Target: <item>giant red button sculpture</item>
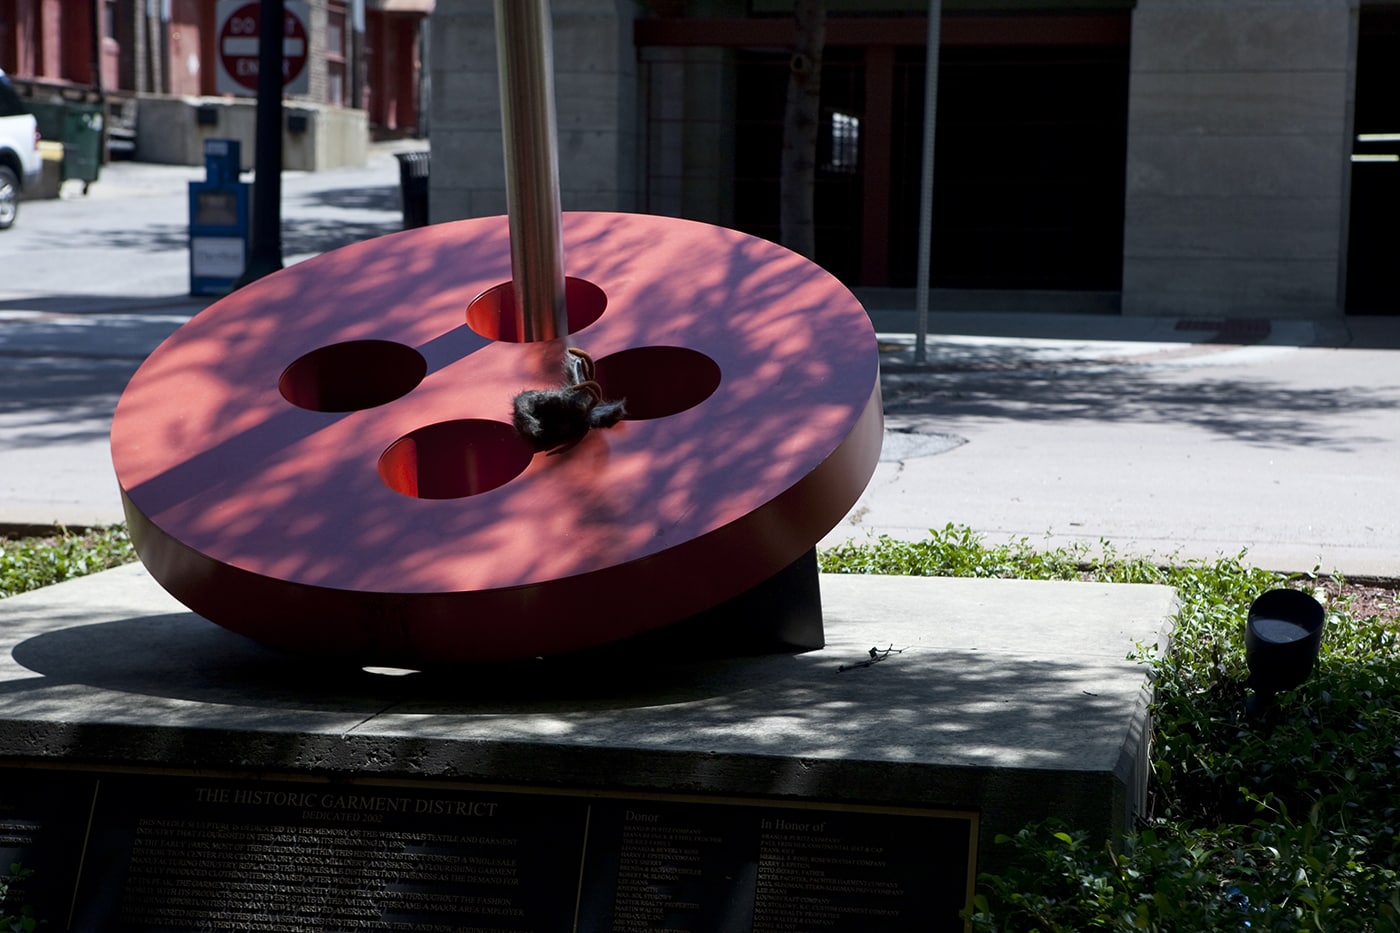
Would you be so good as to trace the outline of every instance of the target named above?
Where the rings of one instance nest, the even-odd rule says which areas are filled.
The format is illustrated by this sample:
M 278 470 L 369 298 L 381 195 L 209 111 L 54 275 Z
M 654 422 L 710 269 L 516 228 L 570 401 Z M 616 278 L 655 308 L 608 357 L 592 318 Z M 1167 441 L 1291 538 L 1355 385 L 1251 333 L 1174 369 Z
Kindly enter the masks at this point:
M 868 317 L 851 293 L 818 266 L 777 245 L 724 228 L 670 218 L 610 213 L 565 213 L 563 219 L 568 337 L 524 342 L 514 325 L 510 236 L 505 216 L 441 224 L 366 241 L 282 270 L 221 299 L 174 333 L 142 364 L 119 402 L 112 428 L 112 451 L 132 539 L 154 579 L 208 620 L 274 646 L 371 663 L 411 666 L 530 658 L 607 645 L 687 619 L 761 584 L 805 554 L 854 504 L 877 464 L 882 434 L 877 347 Z M 566 344 L 591 353 L 604 397 L 626 399 L 627 418 L 554 452 L 535 451 L 512 427 L 512 401 L 521 391 L 559 385 Z

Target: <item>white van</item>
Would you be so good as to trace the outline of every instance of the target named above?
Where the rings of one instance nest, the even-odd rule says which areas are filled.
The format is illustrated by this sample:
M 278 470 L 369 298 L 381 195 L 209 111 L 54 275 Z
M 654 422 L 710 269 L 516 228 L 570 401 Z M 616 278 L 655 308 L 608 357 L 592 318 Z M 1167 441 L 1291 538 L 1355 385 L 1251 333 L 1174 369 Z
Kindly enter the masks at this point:
M 27 110 L 3 70 L 0 70 L 0 230 L 8 229 L 16 220 L 21 192 L 38 181 L 42 168 L 42 161 L 38 147 L 39 135 L 35 119 Z

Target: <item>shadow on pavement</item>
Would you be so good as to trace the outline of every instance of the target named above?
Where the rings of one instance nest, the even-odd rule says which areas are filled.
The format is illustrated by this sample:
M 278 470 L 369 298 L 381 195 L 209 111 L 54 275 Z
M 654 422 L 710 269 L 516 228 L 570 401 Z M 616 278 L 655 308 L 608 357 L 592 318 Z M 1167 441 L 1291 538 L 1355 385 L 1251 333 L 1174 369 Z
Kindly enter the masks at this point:
M 31 313 L 61 315 L 104 314 L 137 315 L 178 315 L 191 316 L 216 300 L 216 296 L 195 296 L 184 294 L 150 297 L 97 294 L 83 294 L 71 293 L 4 299 L 0 299 L 0 311 L 22 311 Z M 0 351 L 4 346 L 4 341 L 0 339 Z
M 343 188 L 298 194 L 297 198 L 311 205 L 347 210 L 379 211 L 401 213 L 401 195 L 398 185 Z
M 295 255 L 320 253 L 403 229 L 398 187 L 384 187 L 336 189 L 285 197 L 282 236 L 284 254 Z M 145 223 L 135 228 L 74 229 L 62 231 L 30 231 L 30 248 L 62 250 L 94 249 L 148 253 L 185 252 L 189 246 L 189 228 L 186 222 L 174 223 Z M 299 202 L 298 211 L 305 210 L 305 205 L 326 210 L 326 216 L 288 218 L 286 203 L 294 199 Z M 382 213 L 382 218 L 339 219 L 331 213 L 336 210 Z
M 0 420 L 7 449 L 35 448 L 50 444 L 104 440 L 118 398 L 138 366 L 163 339 L 213 300 L 185 295 L 132 298 L 127 296 L 69 294 L 0 300 L 0 311 L 18 315 L 11 326 L 0 316 Z
M 1313 388 L 1289 384 L 1286 370 L 1276 378 L 1245 379 L 1230 375 L 1213 376 L 1208 367 L 1159 368 L 1122 361 L 1069 357 L 1049 346 L 1000 345 L 941 347 L 927 367 L 882 366 L 884 409 L 891 418 L 928 420 L 949 425 L 968 418 L 1054 423 L 1085 422 L 1135 424 L 1176 424 L 1203 430 L 1218 437 L 1263 447 L 1314 447 L 1342 452 L 1389 440 L 1353 431 L 1356 419 L 1374 416 L 1393 417 L 1400 408 L 1400 395 L 1388 387 L 1372 388 L 1360 385 Z

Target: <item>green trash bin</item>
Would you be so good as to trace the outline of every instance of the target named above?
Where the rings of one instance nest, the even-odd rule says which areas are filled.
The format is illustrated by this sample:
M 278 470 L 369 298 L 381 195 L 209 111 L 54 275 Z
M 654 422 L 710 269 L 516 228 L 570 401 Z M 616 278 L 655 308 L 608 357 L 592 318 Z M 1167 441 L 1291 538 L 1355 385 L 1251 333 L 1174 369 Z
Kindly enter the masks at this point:
M 65 106 L 63 143 L 65 147 L 63 178 L 81 180 L 85 186 L 98 179 L 102 158 L 102 150 L 104 135 L 104 108 L 97 104 L 70 103 Z
M 45 139 L 62 143 L 64 147 L 62 180 L 76 179 L 82 181 L 86 193 L 87 186 L 99 177 L 104 133 L 104 108 L 100 103 L 66 100 L 42 101 L 28 101 L 28 107 L 35 117 L 41 136 Z

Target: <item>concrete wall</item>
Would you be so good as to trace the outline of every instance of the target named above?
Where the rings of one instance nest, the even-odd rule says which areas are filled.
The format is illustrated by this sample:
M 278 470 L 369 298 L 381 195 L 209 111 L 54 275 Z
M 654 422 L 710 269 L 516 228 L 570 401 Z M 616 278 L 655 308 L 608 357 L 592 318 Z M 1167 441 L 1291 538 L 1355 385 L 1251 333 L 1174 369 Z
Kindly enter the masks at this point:
M 1133 12 L 1125 199 L 1122 312 L 1129 315 L 1283 318 L 1340 316 L 1345 276 L 1358 0 L 1138 0 Z M 555 0 L 553 7 L 561 192 L 565 209 L 648 210 L 729 224 L 732 183 L 732 118 L 727 115 L 735 78 L 728 51 L 713 49 L 646 49 L 640 68 L 630 32 L 640 6 L 628 0 Z M 430 219 L 437 222 L 506 211 L 492 0 L 439 0 L 432 27 L 433 138 Z
M 243 168 L 250 169 L 254 163 L 256 132 L 256 105 L 253 99 L 221 97 L 202 98 L 194 97 L 142 96 L 138 102 L 137 133 L 134 157 L 138 161 L 170 164 L 203 165 L 203 146 L 205 138 L 224 138 L 240 140 Z M 304 103 L 284 104 L 283 168 L 312 171 L 347 166 L 362 166 L 368 161 L 369 133 L 365 111 Z M 201 111 L 211 123 L 200 123 Z
M 1122 305 L 1124 314 L 1286 318 L 1340 314 L 1348 193 L 1351 111 L 1357 14 L 1355 0 L 1140 0 L 1133 14 Z
M 564 210 L 635 210 L 639 202 L 637 70 L 631 32 L 638 5 L 629 0 L 557 0 L 552 4 L 561 199 Z M 506 213 L 506 200 L 492 0 L 438 0 L 433 16 L 431 38 L 433 159 L 430 180 L 430 220 L 434 222 Z
M 646 209 L 654 213 L 676 216 L 727 226 L 733 224 L 734 189 L 734 117 L 735 73 L 731 49 L 661 47 L 644 50 L 647 122 L 646 169 Z

